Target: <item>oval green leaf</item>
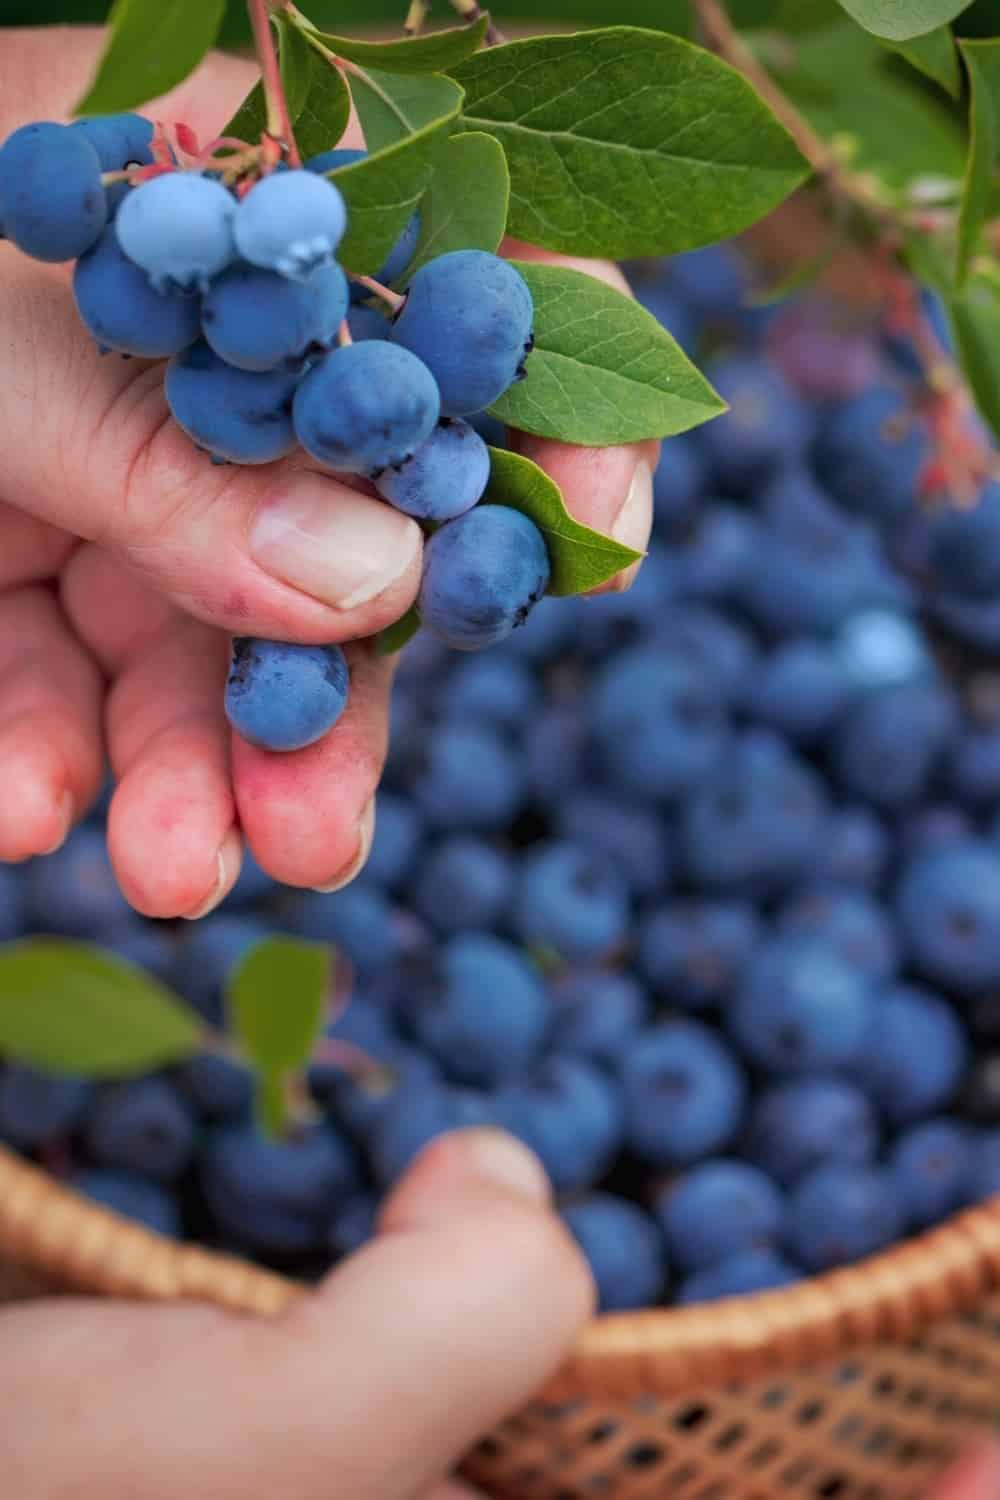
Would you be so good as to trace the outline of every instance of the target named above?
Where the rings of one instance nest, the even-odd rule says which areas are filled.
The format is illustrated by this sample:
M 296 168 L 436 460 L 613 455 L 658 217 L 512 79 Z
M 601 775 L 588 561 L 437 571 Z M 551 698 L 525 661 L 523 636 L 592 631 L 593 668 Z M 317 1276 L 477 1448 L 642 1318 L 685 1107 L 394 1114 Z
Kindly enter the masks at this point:
M 383 42 L 368 41 L 321 32 L 323 42 L 339 56 L 365 66 L 388 72 L 414 75 L 422 73 L 444 72 L 456 66 L 480 49 L 489 26 L 489 13 L 484 13 L 472 23 L 415 37 Z
M 0 1054 L 37 1068 L 101 1078 L 133 1075 L 181 1061 L 198 1051 L 203 1043 L 203 1024 L 198 1016 L 156 979 L 119 957 L 84 943 L 52 938 L 33 938 L 0 947 Z
M 322 1028 L 330 998 L 334 957 L 330 946 L 281 937 L 265 939 L 253 947 L 238 966 L 227 984 L 227 1004 L 232 1030 L 239 1039 L 251 1062 L 263 1071 L 296 1069 L 305 1063 Z
M 290 98 L 293 129 L 300 152 L 305 159 L 335 146 L 342 136 L 350 115 L 351 99 L 342 75 L 308 44 L 302 34 L 285 24 L 280 31 L 282 68 Z M 262 89 L 258 82 L 221 133 L 251 142 L 258 140 L 266 125 L 266 108 Z
M 1000 155 L 1000 38 L 978 42 L 964 41 L 959 43 L 970 81 L 969 119 L 969 149 L 959 217 L 957 241 L 957 273 L 959 280 L 963 279 L 978 242 L 981 229 L 991 210 L 995 169 Z
M 491 478 L 482 503 L 505 505 L 522 512 L 535 522 L 544 535 L 552 568 L 548 592 L 559 597 L 588 592 L 611 579 L 644 555 L 578 522 L 567 510 L 559 487 L 541 468 L 522 456 L 506 450 L 491 448 Z
M 962 84 L 960 67 L 953 35 L 949 27 L 940 27 L 922 36 L 900 43 L 886 41 L 884 45 L 901 56 L 916 70 L 940 85 L 954 100 L 960 97 Z
M 225 11 L 225 0 L 115 0 L 109 18 L 109 35 L 93 81 L 76 108 L 77 114 L 102 114 L 129 110 L 172 89 L 193 71 L 215 42 Z
M 407 277 L 429 260 L 454 250 L 475 249 L 496 252 L 504 235 L 508 211 L 510 180 L 503 148 L 494 137 L 477 131 L 453 136 L 442 142 L 434 156 L 433 175 L 420 206 L 421 233 L 414 259 L 406 273 Z
M 865 29 L 878 37 L 895 41 L 905 41 L 929 32 L 940 26 L 949 24 L 971 4 L 971 0 L 838 0 L 843 9 Z
M 809 169 L 786 130 L 740 74 L 706 51 L 665 33 L 626 26 L 575 34 L 529 39 L 481 52 L 452 71 L 467 93 L 463 118 L 468 128 L 494 134 L 506 151 L 511 177 L 510 232 L 527 241 L 566 253 L 620 258 L 671 253 L 714 242 L 740 232 L 779 204 L 805 179 Z
M 956 293 L 947 305 L 960 364 L 980 412 L 996 438 L 1000 440 L 1000 288 L 981 277 L 971 277 L 962 290 Z
M 510 427 L 580 445 L 602 446 L 676 435 L 724 412 L 725 404 L 669 334 L 640 304 L 587 274 L 557 266 L 528 262 L 514 262 L 530 287 L 535 305 L 535 347 L 527 361 L 527 377 L 510 388 L 490 410 Z
M 376 638 L 376 648 L 379 655 L 386 656 L 394 654 L 403 648 L 419 630 L 421 625 L 420 617 L 415 605 L 411 608 L 392 625 L 384 629 Z

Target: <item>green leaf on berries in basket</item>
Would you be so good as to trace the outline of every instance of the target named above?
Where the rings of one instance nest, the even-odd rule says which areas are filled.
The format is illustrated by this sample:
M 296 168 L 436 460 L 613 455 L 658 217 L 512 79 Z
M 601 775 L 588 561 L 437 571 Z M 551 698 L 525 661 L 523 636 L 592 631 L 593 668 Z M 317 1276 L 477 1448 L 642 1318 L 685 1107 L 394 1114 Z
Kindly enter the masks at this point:
M 421 622 L 415 605 L 410 610 L 392 625 L 380 632 L 376 639 L 376 649 L 380 656 L 393 655 L 402 649 L 420 629 Z
M 344 195 L 348 208 L 348 229 L 337 256 L 351 272 L 372 274 L 383 263 L 423 196 L 433 174 L 436 146 L 458 116 L 462 96 L 460 88 L 447 78 L 396 78 L 389 74 L 379 75 L 394 84 L 426 87 L 417 104 L 416 96 L 400 89 L 400 96 L 409 98 L 405 130 L 394 115 L 394 123 L 402 131 L 389 142 L 384 139 L 384 119 L 372 135 L 367 126 L 368 107 L 362 107 L 358 78 L 352 75 L 351 90 L 359 110 L 371 154 L 362 160 L 328 174 Z
M 1000 40 L 986 40 L 978 42 L 961 41 L 959 45 L 964 59 L 970 82 L 969 127 L 969 150 L 958 227 L 957 250 L 957 272 L 959 280 L 963 279 L 978 242 L 981 229 L 990 213 L 995 166 L 1000 155 Z
M 253 1064 L 260 1069 L 294 1069 L 305 1063 L 322 1028 L 329 1003 L 333 973 L 333 952 L 330 946 L 287 938 L 269 938 L 255 945 L 237 967 L 227 986 L 227 1006 L 232 1028 Z
M 838 0 L 843 9 L 866 30 L 881 38 L 899 41 L 922 35 L 950 22 L 969 6 L 972 0 Z
M 575 34 L 529 39 L 481 52 L 452 71 L 465 90 L 464 124 L 495 135 L 506 151 L 511 175 L 510 233 L 556 251 L 614 258 L 672 253 L 723 239 L 748 227 L 785 199 L 806 178 L 808 167 L 786 130 L 738 72 L 706 51 L 668 34 L 635 28 L 618 27 Z
M 884 45 L 901 56 L 914 68 L 938 84 L 956 100 L 960 97 L 962 84 L 960 67 L 954 37 L 949 27 L 943 26 L 907 42 L 884 41 Z
M 970 277 L 962 289 L 954 293 L 948 304 L 948 310 L 960 364 L 980 412 L 996 437 L 1000 439 L 1000 287 L 982 276 Z
M 157 980 L 133 964 L 89 944 L 54 938 L 31 938 L 0 947 L 0 1055 L 44 1070 L 98 1077 L 116 1077 L 137 1074 L 184 1060 L 203 1046 L 203 1024 L 199 1017 Z
M 225 0 L 132 0 L 115 0 L 109 18 L 109 35 L 93 81 L 76 108 L 78 114 L 114 113 L 131 109 L 170 90 L 193 71 L 214 43 L 225 12 Z
M 513 385 L 489 410 L 509 426 L 574 444 L 602 446 L 675 435 L 723 413 L 725 404 L 671 336 L 641 305 L 594 277 L 562 267 L 532 262 L 514 262 L 530 287 L 535 306 L 535 347 L 527 361 L 527 377 Z
M 489 26 L 489 14 L 485 13 L 472 23 L 414 37 L 382 42 L 368 41 L 321 32 L 322 41 L 339 56 L 359 64 L 385 71 L 411 75 L 442 72 L 456 66 L 480 49 Z
M 479 131 L 452 136 L 440 144 L 434 159 L 433 175 L 421 205 L 421 232 L 414 260 L 401 280 L 405 281 L 420 266 L 441 254 L 460 249 L 479 249 L 495 253 L 504 235 L 508 210 L 510 179 L 503 149 L 495 138 Z
M 506 450 L 491 448 L 491 478 L 482 503 L 500 504 L 521 511 L 537 525 L 544 535 L 551 565 L 549 594 L 565 596 L 588 592 L 612 578 L 644 555 L 586 526 L 574 519 L 566 508 L 560 489 L 544 471 L 527 458 Z

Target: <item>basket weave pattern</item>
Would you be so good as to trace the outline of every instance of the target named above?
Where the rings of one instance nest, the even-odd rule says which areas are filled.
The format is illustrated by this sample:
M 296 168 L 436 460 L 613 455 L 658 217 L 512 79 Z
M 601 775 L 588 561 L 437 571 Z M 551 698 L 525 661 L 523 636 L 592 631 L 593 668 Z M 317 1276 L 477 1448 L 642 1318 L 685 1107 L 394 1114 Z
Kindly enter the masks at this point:
M 515 1500 L 755 1500 L 924 1500 L 929 1482 L 972 1438 L 981 1437 L 1000 1421 L 1000 1200 L 956 1217 L 944 1227 L 866 1263 L 783 1291 L 701 1307 L 605 1317 L 590 1325 L 561 1371 L 536 1402 L 481 1444 L 465 1465 L 467 1474 L 494 1495 Z M 0 1147 L 0 1295 L 21 1298 L 45 1292 L 70 1291 L 156 1300 L 199 1299 L 258 1315 L 277 1315 L 302 1293 L 293 1283 L 236 1259 L 167 1241 L 76 1196 Z

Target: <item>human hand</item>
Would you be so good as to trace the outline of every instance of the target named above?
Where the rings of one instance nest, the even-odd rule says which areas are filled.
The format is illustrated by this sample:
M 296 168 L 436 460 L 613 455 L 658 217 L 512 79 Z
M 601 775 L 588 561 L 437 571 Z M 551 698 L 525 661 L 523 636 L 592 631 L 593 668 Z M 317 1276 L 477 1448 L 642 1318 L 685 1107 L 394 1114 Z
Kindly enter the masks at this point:
M 1000 1446 L 995 1442 L 989 1442 L 969 1451 L 934 1488 L 928 1500 L 996 1500 L 1000 1493 Z
M 378 1238 L 276 1320 L 247 1319 L 201 1305 L 162 1306 L 86 1301 L 28 1304 L 0 1313 L 0 1409 L 4 1411 L 3 1474 L 17 1500 L 66 1500 L 85 1493 L 113 1500 L 171 1500 L 193 1494 L 212 1500 L 330 1500 L 464 1500 L 468 1492 L 442 1479 L 475 1440 L 532 1396 L 558 1364 L 594 1305 L 590 1273 L 553 1212 L 541 1166 L 525 1148 L 497 1131 L 475 1129 L 443 1137 L 427 1148 L 387 1201 Z
M 0 242 L 0 431 L 4 461 L 0 508 L 0 860 L 18 860 L 56 848 L 100 787 L 107 753 L 117 784 L 109 819 L 110 852 L 125 895 L 141 912 L 155 917 L 201 916 L 218 904 L 237 878 L 245 836 L 260 864 L 279 880 L 304 887 L 333 888 L 357 874 L 371 844 L 374 793 L 384 757 L 392 666 L 363 641 L 405 613 L 419 589 L 422 538 L 415 522 L 349 483 L 312 469 L 304 455 L 263 469 L 213 468 L 168 418 L 160 366 L 99 356 L 74 313 L 66 269 L 28 261 Z M 314 643 L 351 642 L 352 698 L 346 714 L 327 739 L 299 753 L 273 756 L 231 737 L 221 708 L 230 632 Z M 592 451 L 522 436 L 518 446 L 554 475 L 577 517 L 641 550 L 650 531 L 655 443 Z M 6 33 L 0 74 L 0 138 L 27 119 L 56 118 L 79 93 L 99 50 L 100 32 L 73 30 L 60 50 L 36 31 Z M 205 139 L 215 134 L 253 80 L 248 65 L 216 56 L 150 114 L 189 123 Z M 619 285 L 621 275 L 610 265 L 569 261 Z

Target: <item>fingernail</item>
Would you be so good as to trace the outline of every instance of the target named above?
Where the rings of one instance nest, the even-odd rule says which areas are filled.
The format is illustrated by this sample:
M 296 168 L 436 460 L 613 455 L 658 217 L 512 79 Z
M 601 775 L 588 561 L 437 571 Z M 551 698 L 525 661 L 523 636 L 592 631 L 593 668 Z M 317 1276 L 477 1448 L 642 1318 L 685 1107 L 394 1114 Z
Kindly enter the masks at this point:
M 547 1204 L 551 1199 L 551 1187 L 541 1162 L 533 1152 L 514 1137 L 498 1129 L 490 1127 L 467 1129 L 461 1133 L 462 1148 L 475 1171 L 496 1185 L 540 1204 Z
M 637 464 L 628 492 L 612 528 L 612 537 L 623 544 L 644 553 L 648 546 L 653 520 L 653 471 L 645 460 L 641 459 Z M 641 563 L 637 561 L 624 571 L 614 582 L 613 591 L 622 592 L 630 588 L 638 573 Z
M 184 914 L 184 920 L 195 921 L 205 917 L 217 907 L 233 887 L 239 874 L 242 861 L 243 849 L 242 836 L 238 829 L 232 828 L 226 835 L 216 854 L 216 879 L 207 897 L 193 910 Z
M 41 856 L 45 856 L 55 853 L 65 843 L 73 824 L 74 806 L 73 795 L 66 789 L 60 796 L 57 806 L 57 832 L 52 842 L 46 847 L 38 851 Z
M 376 811 L 374 797 L 367 805 L 360 818 L 358 832 L 359 840 L 357 852 L 350 863 L 336 878 L 331 884 L 312 888 L 319 893 L 329 894 L 339 890 L 351 883 L 360 873 L 367 861 L 370 852 L 374 834 Z
M 415 522 L 387 504 L 350 491 L 316 475 L 301 472 L 287 477 L 259 506 L 252 521 L 249 542 L 252 557 L 265 571 L 336 609 L 347 610 L 359 607 L 379 595 L 404 575 L 414 563 L 421 546 L 421 531 Z

